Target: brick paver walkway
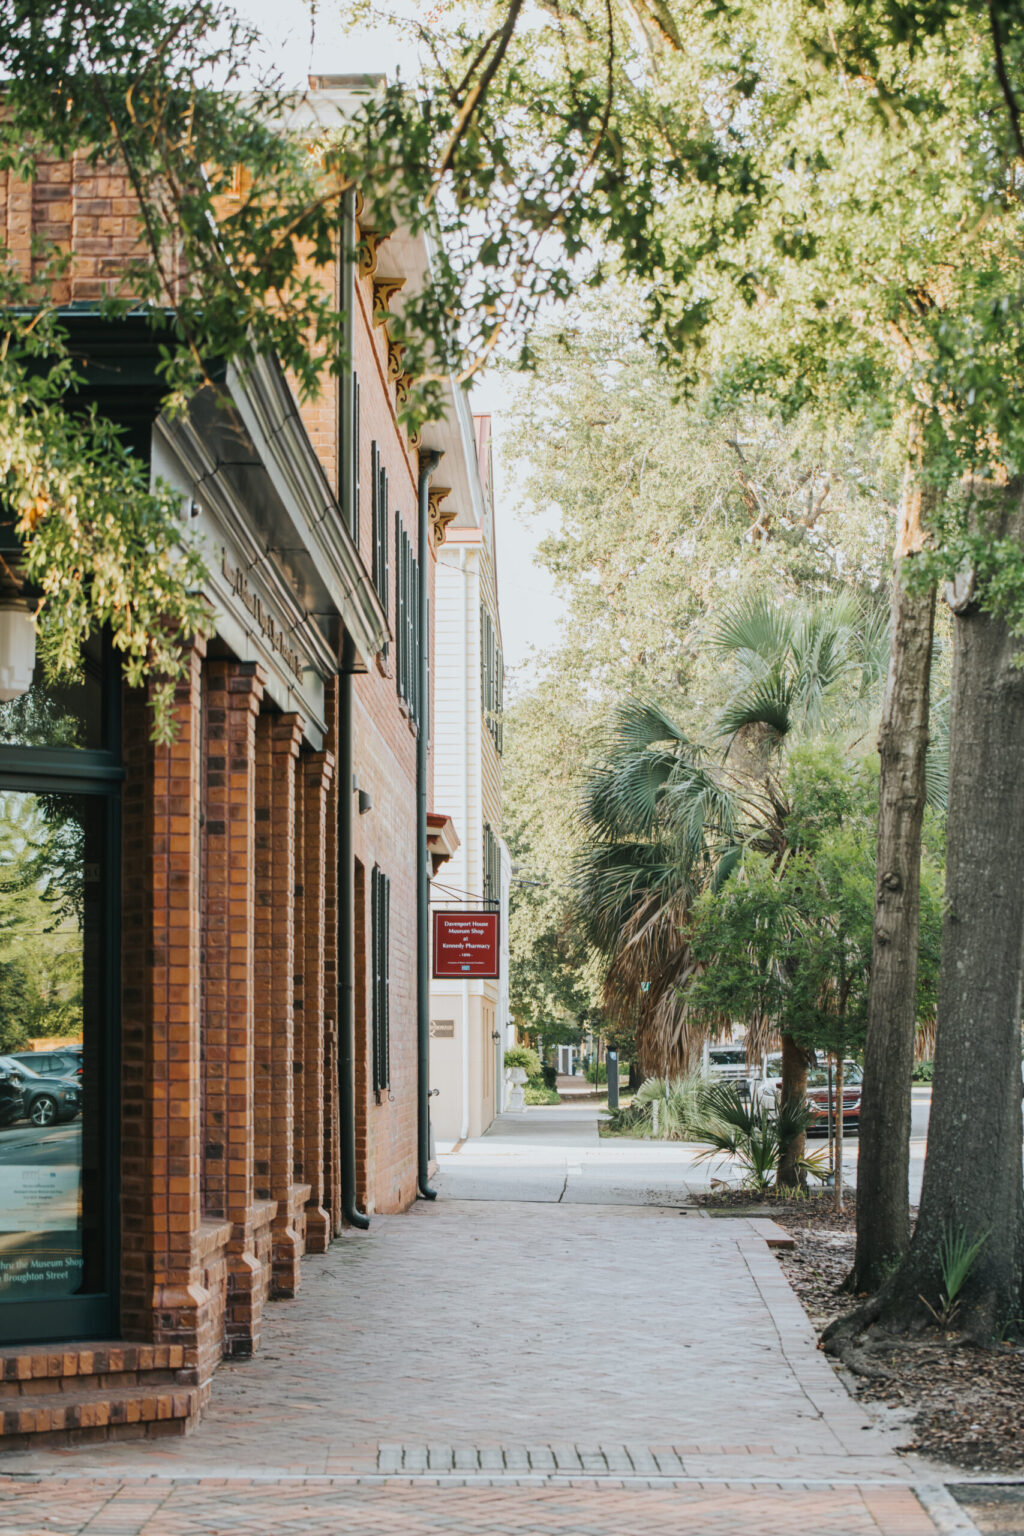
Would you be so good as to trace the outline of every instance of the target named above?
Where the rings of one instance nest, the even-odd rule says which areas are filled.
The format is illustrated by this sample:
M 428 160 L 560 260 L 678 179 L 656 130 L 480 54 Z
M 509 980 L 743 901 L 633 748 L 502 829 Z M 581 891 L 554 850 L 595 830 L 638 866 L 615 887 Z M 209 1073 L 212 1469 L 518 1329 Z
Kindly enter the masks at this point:
M 506 1200 L 420 1203 L 404 1216 L 380 1219 L 307 1264 L 299 1299 L 269 1308 L 261 1351 L 252 1362 L 225 1365 L 215 1378 L 213 1403 L 199 1431 L 190 1438 L 21 1454 L 0 1461 L 0 1531 L 5 1536 L 248 1536 L 462 1532 L 605 1536 L 715 1536 L 719 1533 L 928 1536 L 945 1526 L 941 1488 L 925 1494 L 935 1518 L 926 1513 L 911 1487 L 936 1478 L 893 1452 L 891 1441 L 848 1396 L 825 1360 L 776 1260 L 751 1224 L 644 1206 L 516 1202 L 515 1164 L 507 1169 Z

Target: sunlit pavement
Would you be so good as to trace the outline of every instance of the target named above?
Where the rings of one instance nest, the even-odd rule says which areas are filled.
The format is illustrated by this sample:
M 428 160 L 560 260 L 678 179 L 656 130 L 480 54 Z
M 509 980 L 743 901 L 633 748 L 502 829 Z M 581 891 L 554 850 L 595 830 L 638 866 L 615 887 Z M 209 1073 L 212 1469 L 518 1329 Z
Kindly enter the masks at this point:
M 450 1197 L 471 1200 L 504 1199 L 564 1203 L 648 1203 L 680 1206 L 688 1203 L 692 1194 L 709 1190 L 715 1182 L 738 1184 L 742 1174 L 731 1158 L 703 1159 L 701 1147 L 686 1143 L 650 1141 L 598 1135 L 598 1109 L 592 1104 L 585 1106 L 530 1107 L 518 1114 L 503 1114 L 485 1135 L 439 1152 L 438 1188 Z M 910 1199 L 918 1203 L 924 1164 L 931 1088 L 913 1089 L 910 1159 Z M 848 1134 L 844 1147 L 844 1179 L 855 1186 L 859 1139 Z M 824 1138 L 811 1139 L 811 1150 L 826 1146 Z
M 969 1530 L 935 1468 L 895 1453 L 894 1440 L 845 1389 L 822 1353 L 757 1220 L 710 1220 L 688 1205 L 688 1191 L 707 1178 L 692 1148 L 600 1140 L 592 1109 L 503 1118 L 485 1138 L 441 1158 L 437 1203 L 418 1202 L 405 1216 L 374 1218 L 369 1233 L 349 1233 L 324 1256 L 309 1260 L 298 1299 L 268 1307 L 259 1355 L 219 1370 L 208 1415 L 192 1437 L 10 1455 L 0 1466 L 0 1530 L 7 1536 L 321 1536 L 431 1536 L 460 1532 L 520 1536 L 898 1536 Z

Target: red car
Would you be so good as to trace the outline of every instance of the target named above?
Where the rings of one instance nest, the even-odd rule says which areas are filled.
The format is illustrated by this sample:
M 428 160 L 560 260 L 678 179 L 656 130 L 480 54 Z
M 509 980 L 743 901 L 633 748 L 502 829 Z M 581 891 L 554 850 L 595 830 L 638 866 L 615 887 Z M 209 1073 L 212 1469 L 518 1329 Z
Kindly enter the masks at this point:
M 826 1067 L 809 1069 L 807 1081 L 807 1101 L 814 1118 L 807 1134 L 827 1134 L 829 1101 L 828 1074 Z M 844 1077 L 842 1099 L 843 1131 L 858 1130 L 861 1101 L 862 1069 L 853 1062 L 845 1062 L 844 1067 Z M 837 1109 L 835 1068 L 832 1069 L 832 1106 L 834 1119 Z

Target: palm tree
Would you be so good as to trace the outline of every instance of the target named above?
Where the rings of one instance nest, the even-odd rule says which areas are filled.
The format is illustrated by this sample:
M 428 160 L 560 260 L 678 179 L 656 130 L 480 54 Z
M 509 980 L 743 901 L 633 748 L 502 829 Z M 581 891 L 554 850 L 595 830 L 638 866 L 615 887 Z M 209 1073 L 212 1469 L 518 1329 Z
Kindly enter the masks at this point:
M 768 597 L 745 598 L 722 614 L 708 642 L 733 672 L 728 700 L 713 723 L 711 748 L 694 742 L 662 707 L 648 701 L 628 699 L 615 710 L 600 759 L 590 770 L 582 802 L 582 847 L 576 870 L 577 910 L 591 941 L 607 958 L 605 1001 L 611 1015 L 630 1019 L 636 1029 L 641 1070 L 656 1075 L 678 1076 L 693 1068 L 705 1032 L 690 1023 L 685 984 L 695 967 L 686 932 L 691 905 L 700 892 L 721 885 L 749 846 L 781 859 L 787 848 L 788 806 L 780 770 L 787 743 L 850 724 L 869 710 L 885 672 L 887 641 L 884 619 L 845 591 L 816 603 L 783 605 Z M 784 1095 L 802 1095 L 808 1061 L 794 1041 L 784 1039 Z

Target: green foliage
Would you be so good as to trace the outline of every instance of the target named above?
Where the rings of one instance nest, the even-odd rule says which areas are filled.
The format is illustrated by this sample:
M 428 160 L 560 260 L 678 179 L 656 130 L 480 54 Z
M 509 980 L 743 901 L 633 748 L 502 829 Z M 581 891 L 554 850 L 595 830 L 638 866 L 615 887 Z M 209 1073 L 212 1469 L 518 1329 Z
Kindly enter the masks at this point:
M 599 1063 L 592 1063 L 585 1068 L 584 1074 L 586 1081 L 595 1084 L 607 1083 L 608 1079 L 607 1063 L 603 1061 Z
M 520 1045 L 515 1045 L 506 1049 L 504 1056 L 504 1065 L 506 1069 L 524 1069 L 527 1073 L 528 1078 L 541 1078 L 542 1066 L 538 1053 L 531 1047 Z
M 872 930 L 874 813 L 858 767 L 835 738 L 801 760 L 797 742 L 827 720 L 846 732 L 878 693 L 884 632 L 858 600 L 841 591 L 816 604 L 796 604 L 780 615 L 757 594 L 732 605 L 719 619 L 711 642 L 726 671 L 727 700 L 716 730 L 729 744 L 715 752 L 694 741 L 672 715 L 650 702 L 628 700 L 615 710 L 601 758 L 592 766 L 582 802 L 584 842 L 577 863 L 578 913 L 594 946 L 609 958 L 606 1004 L 612 1012 L 635 1010 L 641 1065 L 685 1072 L 706 1029 L 747 1017 L 762 1035 L 781 1031 L 825 1045 L 832 1019 L 841 1018 L 840 1032 L 864 1028 Z M 771 708 L 766 707 L 761 683 L 772 682 Z
M 763 1033 L 788 1034 L 807 1048 L 848 1055 L 863 1048 L 873 941 L 877 770 L 874 764 L 846 757 L 834 742 L 793 751 L 782 783 L 788 808 L 785 851 L 780 857 L 748 847 L 730 877 L 719 887 L 706 890 L 694 906 L 690 940 L 696 969 L 685 995 L 691 1011 L 709 1022 L 744 1021 Z M 942 906 L 940 870 L 926 854 L 922 867 L 921 954 L 918 977 L 919 1013 L 933 1011 L 937 989 Z
M 934 1069 L 934 1060 L 925 1060 L 914 1063 L 912 1075 L 912 1080 L 917 1083 L 928 1084 L 933 1083 Z
M 940 1248 L 940 1261 L 944 1290 L 940 1295 L 938 1305 L 933 1307 L 922 1295 L 921 1300 L 940 1327 L 946 1329 L 954 1327 L 960 1309 L 960 1295 L 982 1252 L 990 1234 L 987 1230 L 973 1241 L 962 1227 L 947 1226 L 944 1230 Z
M 526 1105 L 556 1105 L 562 1102 L 560 1096 L 553 1087 L 549 1087 L 542 1082 L 531 1081 L 524 1088 L 524 1101 Z
M 530 330 L 541 308 L 616 275 L 633 279 L 636 322 L 674 373 L 658 398 L 712 379 L 715 403 L 743 412 L 758 398 L 772 417 L 847 416 L 889 429 L 917 418 L 929 474 L 946 487 L 963 474 L 1017 474 L 1024 463 L 1024 290 L 1020 270 L 1020 30 L 997 5 L 987 27 L 965 0 L 930 0 L 912 13 L 885 0 L 839 11 L 787 0 L 701 7 L 596 3 L 545 11 L 512 2 L 469 11 L 449 4 L 395 22 L 418 33 L 429 64 L 415 86 L 397 78 L 366 92 L 349 120 L 288 132 L 290 103 L 273 83 L 242 78 L 255 50 L 253 34 L 210 0 L 194 5 L 146 0 L 15 0 L 0 35 L 6 107 L 0 129 L 0 166 L 26 178 L 47 154 L 124 162 L 141 201 L 140 260 L 104 313 L 137 302 L 159 328 L 167 407 L 179 409 L 217 364 L 273 350 L 306 395 L 344 361 L 334 290 L 300 267 L 305 254 L 326 268 L 337 258 L 340 200 L 354 183 L 366 192 L 379 236 L 403 225 L 436 236 L 430 277 L 397 305 L 391 331 L 415 380 L 406 411 L 411 424 L 438 411 L 442 377 L 468 378 L 500 346 L 526 364 L 536 357 Z M 73 509 L 80 485 L 101 532 L 36 557 L 52 579 L 41 616 L 49 650 L 63 650 L 53 613 L 72 600 L 72 648 L 113 558 L 134 596 L 131 623 L 111 597 L 115 628 L 140 675 L 158 680 L 167 670 L 160 637 L 191 632 L 188 572 L 175 564 L 170 507 L 131 484 L 125 538 L 115 528 L 123 512 L 102 489 L 121 466 L 107 428 L 83 424 L 81 476 L 66 467 L 54 432 L 59 390 L 32 402 L 32 371 L 71 368 L 52 328 L 31 369 L 14 356 L 3 387 L 14 408 L 7 426 L 23 449 L 3 471 L 28 545 Z M 981 601 L 1024 627 L 1024 579 L 1017 553 L 968 517 L 967 525 L 936 524 L 926 574 L 974 569 Z M 771 528 L 772 510 L 737 434 L 737 478 L 746 507 L 733 526 L 757 545 Z M 812 545 L 822 480 L 810 480 L 807 516 L 787 519 L 786 534 Z M 136 598 L 135 578 L 144 578 L 146 529 L 153 534 L 154 589 Z M 11 311 L 38 298 L 15 284 L 8 271 L 3 303 Z M 636 627 L 621 634 L 634 666 L 651 650 Z M 670 645 L 658 672 L 689 671 L 686 651 Z M 623 584 L 612 560 L 593 604 Z M 245 168 L 250 190 L 228 204 L 236 165 Z M 662 591 L 656 557 L 640 588 Z M 692 463 L 684 445 L 665 433 L 680 462 Z
M 794 1141 L 805 1133 L 813 1118 L 805 1102 L 793 1100 L 775 1104 L 764 1102 L 755 1104 L 744 1098 L 734 1084 L 714 1083 L 707 1085 L 697 1114 L 689 1125 L 693 1139 L 710 1144 L 698 1154 L 697 1161 L 707 1161 L 726 1155 L 740 1164 L 745 1184 L 756 1192 L 763 1192 L 774 1184 L 782 1158 Z M 826 1171 L 821 1153 L 800 1160 L 800 1170 L 823 1179 Z

